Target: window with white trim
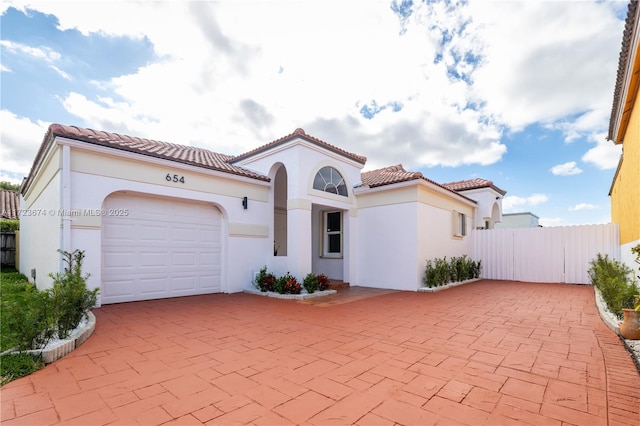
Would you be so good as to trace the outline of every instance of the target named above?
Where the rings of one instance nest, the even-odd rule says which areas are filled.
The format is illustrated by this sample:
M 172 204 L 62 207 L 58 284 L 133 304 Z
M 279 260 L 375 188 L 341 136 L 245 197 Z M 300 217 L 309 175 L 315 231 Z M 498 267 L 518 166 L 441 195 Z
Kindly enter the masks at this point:
M 342 211 L 327 211 L 323 213 L 323 257 L 342 257 L 342 242 L 343 238 L 342 227 Z
M 322 191 L 344 196 L 348 196 L 347 187 L 344 179 L 338 170 L 330 166 L 325 166 L 319 170 L 314 179 L 313 188 Z
M 466 215 L 453 209 L 452 214 L 452 228 L 453 236 L 458 237 L 462 237 L 467 235 L 466 227 L 467 229 L 466 220 Z

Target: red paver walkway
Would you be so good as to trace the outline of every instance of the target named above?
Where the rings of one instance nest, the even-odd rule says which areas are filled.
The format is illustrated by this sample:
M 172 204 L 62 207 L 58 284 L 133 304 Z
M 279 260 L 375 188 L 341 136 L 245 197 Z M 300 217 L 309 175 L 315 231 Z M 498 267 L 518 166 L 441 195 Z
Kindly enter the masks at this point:
M 105 306 L 95 310 L 98 325 L 93 336 L 76 351 L 31 376 L 14 381 L 1 389 L 1 420 L 3 425 L 206 424 L 334 424 L 385 425 L 401 424 L 578 425 L 640 425 L 640 376 L 617 336 L 602 324 L 594 304 L 593 288 L 586 286 L 483 281 L 436 293 L 378 292 L 349 289 L 349 303 L 303 303 L 242 294 L 223 294 Z

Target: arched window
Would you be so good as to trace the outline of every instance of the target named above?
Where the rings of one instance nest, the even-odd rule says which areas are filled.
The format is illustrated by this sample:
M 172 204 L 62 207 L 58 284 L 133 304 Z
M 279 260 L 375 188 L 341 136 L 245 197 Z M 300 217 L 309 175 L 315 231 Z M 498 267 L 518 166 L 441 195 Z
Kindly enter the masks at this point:
M 319 170 L 314 179 L 313 186 L 314 189 L 344 196 L 348 196 L 347 188 L 344 179 L 338 170 L 330 166 L 325 166 Z

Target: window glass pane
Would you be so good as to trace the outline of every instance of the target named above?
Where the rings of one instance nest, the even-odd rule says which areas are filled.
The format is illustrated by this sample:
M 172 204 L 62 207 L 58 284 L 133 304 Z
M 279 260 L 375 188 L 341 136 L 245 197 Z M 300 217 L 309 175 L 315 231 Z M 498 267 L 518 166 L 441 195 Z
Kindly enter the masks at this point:
M 340 212 L 330 212 L 332 213 L 327 213 L 327 232 L 334 232 L 338 231 L 338 233 L 341 229 L 341 216 Z
M 340 253 L 341 251 L 341 234 L 330 234 L 332 235 L 328 235 L 328 253 Z
M 344 196 L 348 196 L 347 188 L 344 182 L 342 175 L 334 168 L 329 166 L 325 166 L 319 170 L 314 178 L 313 187 L 315 189 Z
M 324 191 L 325 185 L 324 179 L 322 177 L 320 173 L 317 173 L 314 179 L 313 188 L 316 189 L 323 191 Z

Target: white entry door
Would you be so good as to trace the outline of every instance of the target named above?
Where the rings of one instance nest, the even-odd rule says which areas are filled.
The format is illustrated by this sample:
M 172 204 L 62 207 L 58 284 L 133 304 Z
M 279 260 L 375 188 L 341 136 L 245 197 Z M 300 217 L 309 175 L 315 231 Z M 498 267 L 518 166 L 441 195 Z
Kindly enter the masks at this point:
M 203 203 L 129 193 L 116 193 L 106 198 L 104 209 L 110 214 L 102 218 L 102 268 L 101 303 L 105 304 L 221 292 L 221 213 L 216 207 Z

